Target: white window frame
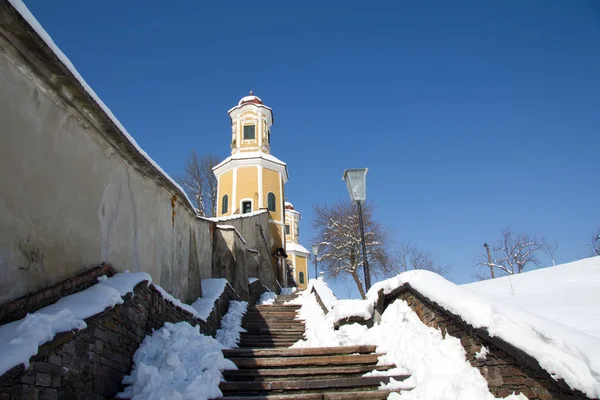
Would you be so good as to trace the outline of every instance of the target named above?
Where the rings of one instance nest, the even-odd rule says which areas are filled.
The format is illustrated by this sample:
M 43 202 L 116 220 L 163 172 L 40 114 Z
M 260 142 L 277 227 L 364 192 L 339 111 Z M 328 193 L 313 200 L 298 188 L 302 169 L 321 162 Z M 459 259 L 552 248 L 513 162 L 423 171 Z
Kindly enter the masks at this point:
M 249 198 L 244 198 L 239 200 L 239 206 L 240 214 L 242 215 L 244 214 L 243 209 L 243 203 L 246 202 L 250 202 L 251 206 L 251 208 L 250 212 L 253 212 L 254 208 L 254 204 L 253 199 Z

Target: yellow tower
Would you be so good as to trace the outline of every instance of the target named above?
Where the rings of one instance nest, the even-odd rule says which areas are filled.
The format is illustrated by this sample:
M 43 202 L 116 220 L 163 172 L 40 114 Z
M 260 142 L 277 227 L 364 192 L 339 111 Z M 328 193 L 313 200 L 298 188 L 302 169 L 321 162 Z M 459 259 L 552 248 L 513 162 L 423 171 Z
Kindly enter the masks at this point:
M 237 105 L 228 111 L 230 117 L 232 133 L 231 140 L 231 155 L 213 168 L 218 181 L 218 195 L 217 213 L 218 217 L 250 213 L 265 209 L 270 212 L 270 220 L 271 254 L 285 255 L 285 237 L 284 186 L 288 179 L 287 165 L 270 154 L 271 127 L 273 123 L 272 109 L 263 104 L 262 100 L 250 92 L 250 95 L 242 98 Z M 277 273 L 281 283 L 286 283 L 280 266 Z M 273 257 L 273 264 L 276 268 L 283 260 Z
M 299 243 L 299 223 L 301 219 L 300 213 L 294 209 L 294 207 L 290 202 L 285 202 L 285 222 L 286 244 L 286 250 L 288 257 L 288 262 L 292 268 L 294 280 L 297 284 L 299 289 L 303 290 L 307 288 L 308 278 L 308 259 L 310 254 L 308 250 Z

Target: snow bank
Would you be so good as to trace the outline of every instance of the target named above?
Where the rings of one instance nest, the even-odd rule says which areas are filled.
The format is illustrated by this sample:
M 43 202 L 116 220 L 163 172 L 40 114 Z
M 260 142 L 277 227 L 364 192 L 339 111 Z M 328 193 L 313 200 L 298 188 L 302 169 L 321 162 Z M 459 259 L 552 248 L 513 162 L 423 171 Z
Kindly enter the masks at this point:
M 498 337 L 520 349 L 536 359 L 542 367 L 556 379 L 562 378 L 571 388 L 581 390 L 592 398 L 600 397 L 600 340 L 534 314 L 506 305 L 493 302 L 454 284 L 432 272 L 420 270 L 406 272 L 390 279 L 374 284 L 367 294 L 367 298 L 374 304 L 377 300 L 379 290 L 383 290 L 386 295 L 406 283 L 426 297 L 452 313 L 459 316 L 466 322 L 476 328 L 485 328 L 491 336 Z
M 191 399 L 200 400 L 218 397 L 222 396 L 219 386 L 222 376 L 221 371 L 225 369 L 237 369 L 234 363 L 224 358 L 221 351 L 222 347 L 216 339 L 200 334 L 198 326 L 193 327 L 187 321 L 174 324 L 166 323 L 164 327 L 154 332 L 151 336 L 147 336 L 133 357 L 134 365 L 131 375 L 125 377 L 123 383 L 129 386 L 122 392 L 118 394 L 116 398 L 131 398 L 135 400 L 156 400 L 163 399 L 178 400 Z
M 491 300 L 514 306 L 571 327 L 577 330 L 600 338 L 600 302 L 597 297 L 600 292 L 600 256 L 594 257 L 556 266 L 531 271 L 508 277 L 504 277 L 477 282 L 460 286 Z
M 39 346 L 53 339 L 57 333 L 73 330 L 86 329 L 87 325 L 84 320 L 107 309 L 123 302 L 122 296 L 132 292 L 135 286 L 142 281 L 151 282 L 151 277 L 147 273 L 139 272 L 137 273 L 119 273 L 110 278 L 102 277 L 98 279 L 98 283 L 83 291 L 62 298 L 55 303 L 30 314 L 27 314 L 25 318 L 0 326 L 0 376 L 16 365 L 23 364 L 27 368 L 31 356 L 37 354 Z
M 327 309 L 331 310 L 337 301 L 337 299 L 333 292 L 325 281 L 321 279 L 310 279 L 308 284 L 307 291 L 309 293 L 314 289 L 318 293 L 319 297 Z
M 191 307 L 195 309 L 197 316 L 203 320 L 206 321 L 213 309 L 215 301 L 220 297 L 228 283 L 226 279 L 222 278 L 218 278 L 214 279 L 206 279 L 201 281 L 203 296 L 192 303 Z
M 277 297 L 277 295 L 273 292 L 270 291 L 262 293 L 259 299 L 256 304 L 259 305 L 270 305 L 274 303 Z
M 226 348 L 233 348 L 237 347 L 240 340 L 240 333 L 247 331 L 241 327 L 243 317 L 247 310 L 248 303 L 244 301 L 230 301 L 229 305 L 229 309 L 226 315 L 222 319 L 221 324 L 221 328 L 217 331 L 216 336 L 217 341 Z
M 325 315 L 313 294 L 306 292 L 296 300 L 302 305 L 298 315 L 306 322 L 306 340 L 295 343 L 292 347 L 297 348 L 360 345 L 377 345 L 377 352 L 387 353 L 379 359 L 378 365 L 389 364 L 397 366 L 389 371 L 372 371 L 365 376 L 379 376 L 403 374 L 412 375 L 407 380 L 386 385 L 388 389 L 413 389 L 401 394 L 391 394 L 388 399 L 436 400 L 493 400 L 494 396 L 489 393 L 486 381 L 476 368 L 472 367 L 466 359 L 465 352 L 459 340 L 449 335 L 443 338 L 440 332 L 423 324 L 418 317 L 404 301 L 398 301 L 389 306 L 382 315 L 381 323 L 370 328 L 357 324 L 345 325 L 336 331 L 333 327 L 334 318 L 329 314 Z M 527 400 L 523 395 L 506 397 L 512 400 Z M 350 306 L 353 302 L 364 303 L 360 300 L 344 301 Z
M 62 52 L 49 35 L 21 0 L 8 0 L 11 4 L 27 22 L 46 44 L 56 56 L 72 74 L 94 101 L 111 120 L 117 128 L 138 152 L 144 158 L 165 178 L 175 187 L 179 190 L 180 194 L 184 196 L 188 204 L 192 210 L 196 210 L 193 204 L 182 187 L 159 166 L 137 143 L 108 107 L 103 102 L 83 78 L 66 55 Z
M 238 219 L 243 218 L 247 218 L 262 214 L 267 213 L 267 210 L 262 210 L 254 211 L 249 213 L 232 215 L 233 216 L 213 217 L 201 217 L 204 219 L 209 220 L 215 222 L 224 222 Z

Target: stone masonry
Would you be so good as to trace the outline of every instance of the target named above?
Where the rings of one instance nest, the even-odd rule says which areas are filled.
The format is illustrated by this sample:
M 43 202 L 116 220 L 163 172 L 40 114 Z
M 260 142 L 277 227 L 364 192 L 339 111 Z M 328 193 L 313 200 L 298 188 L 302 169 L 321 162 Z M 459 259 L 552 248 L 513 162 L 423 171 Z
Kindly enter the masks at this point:
M 168 322 L 186 321 L 193 325 L 199 325 L 201 332 L 210 335 L 215 334 L 222 316 L 227 312 L 229 301 L 238 298 L 229 285 L 215 304 L 215 309 L 206 322 L 198 319 L 186 311 L 165 300 L 154 286 L 142 281 L 135 288 L 133 293 L 124 297 L 124 303 L 108 309 L 101 313 L 86 319 L 87 329 L 65 332 L 57 335 L 53 340 L 40 347 L 38 354 L 30 359 L 30 365 L 26 368 L 22 365 L 17 366 L 0 377 L 0 399 L 97 399 L 112 398 L 122 389 L 121 380 L 131 372 L 133 355 L 145 337 Z

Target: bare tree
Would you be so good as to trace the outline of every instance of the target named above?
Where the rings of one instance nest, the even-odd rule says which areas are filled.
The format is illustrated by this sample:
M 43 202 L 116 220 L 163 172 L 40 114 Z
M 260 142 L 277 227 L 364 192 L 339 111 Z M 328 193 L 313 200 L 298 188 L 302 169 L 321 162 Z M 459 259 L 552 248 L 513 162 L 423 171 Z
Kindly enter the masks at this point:
M 592 235 L 591 240 L 591 245 L 593 253 L 591 254 L 596 255 L 600 255 L 600 228 L 598 228 L 598 230 Z
M 558 242 L 556 241 L 553 242 L 547 241 L 543 249 L 543 251 L 547 253 L 551 258 L 554 267 L 555 265 L 556 267 L 555 258 L 556 251 L 558 247 Z
M 217 157 L 211 154 L 207 154 L 202 156 L 198 156 L 195 150 L 192 150 L 189 157 L 186 159 L 184 167 L 185 173 L 177 178 L 177 180 L 192 199 L 195 200 L 199 215 L 210 217 L 216 215 L 217 207 L 217 180 L 212 169 L 219 161 Z
M 528 264 L 538 265 L 539 263 L 537 256 L 540 251 L 549 251 L 548 249 L 552 248 L 552 255 L 554 250 L 543 237 L 523 232 L 514 232 L 509 227 L 501 231 L 501 237 L 494 246 L 490 246 L 489 259 L 487 252 L 482 253 L 477 263 L 478 266 L 488 268 L 492 271 L 495 269 L 510 275 L 515 274 L 522 273 Z
M 443 276 L 447 274 L 452 268 L 438 263 L 431 253 L 416 246 L 409 239 L 400 243 L 393 252 L 392 262 L 390 264 L 390 269 L 397 273 L 405 272 L 409 270 L 415 270 L 419 269 L 431 271 Z
M 319 261 L 327 270 L 332 279 L 336 279 L 342 274 L 349 274 L 356 284 L 362 298 L 365 298 L 365 291 L 361 279 L 363 264 L 363 259 L 361 251 L 361 239 L 358 216 L 356 206 L 349 201 L 341 201 L 331 206 L 314 206 L 314 215 L 313 226 L 316 231 L 316 243 L 320 243 Z M 372 274 L 387 272 L 389 263 L 386 243 L 389 239 L 390 235 L 389 231 L 373 219 L 373 208 L 369 203 L 365 203 L 362 208 L 367 258 Z

